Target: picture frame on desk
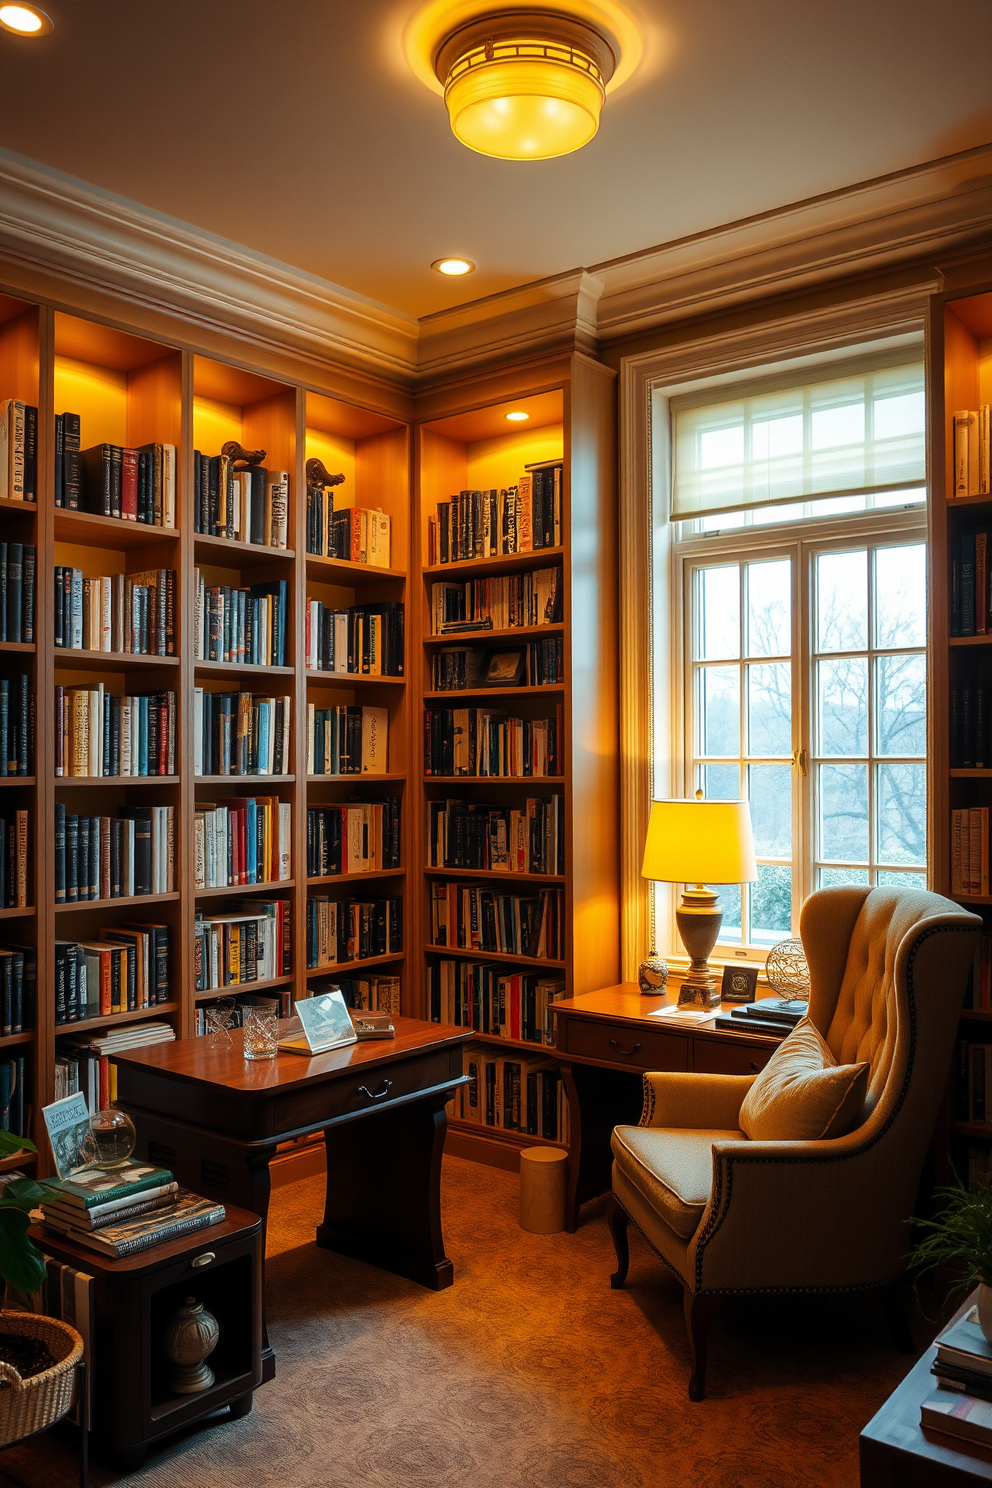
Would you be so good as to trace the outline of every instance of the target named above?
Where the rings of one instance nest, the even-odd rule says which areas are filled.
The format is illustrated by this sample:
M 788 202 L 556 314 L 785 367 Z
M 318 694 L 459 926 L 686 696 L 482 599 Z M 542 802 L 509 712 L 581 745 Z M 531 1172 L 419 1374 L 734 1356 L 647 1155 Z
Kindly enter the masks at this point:
M 749 1003 L 755 1000 L 757 988 L 758 969 L 754 966 L 726 965 L 723 970 L 721 989 L 721 1001 L 731 1003 Z

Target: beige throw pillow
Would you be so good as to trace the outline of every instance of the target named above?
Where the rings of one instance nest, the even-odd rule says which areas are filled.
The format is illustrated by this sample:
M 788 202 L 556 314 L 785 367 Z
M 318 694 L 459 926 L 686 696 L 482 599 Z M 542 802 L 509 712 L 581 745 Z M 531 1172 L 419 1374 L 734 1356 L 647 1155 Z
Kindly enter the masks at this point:
M 823 1038 L 808 1018 L 804 1018 L 773 1054 L 748 1091 L 740 1111 L 740 1128 L 753 1140 L 812 1140 L 841 1136 L 852 1130 L 864 1106 L 870 1069 L 867 1062 L 839 1066 Z

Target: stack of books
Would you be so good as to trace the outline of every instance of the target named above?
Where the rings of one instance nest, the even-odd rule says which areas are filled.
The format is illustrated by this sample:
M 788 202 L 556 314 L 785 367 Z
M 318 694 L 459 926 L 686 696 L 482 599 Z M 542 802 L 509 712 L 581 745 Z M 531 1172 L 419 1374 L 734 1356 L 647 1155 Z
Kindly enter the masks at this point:
M 936 1339 L 936 1354 L 931 1367 L 938 1386 L 921 1404 L 921 1424 L 945 1434 L 992 1446 L 992 1350 L 980 1327 L 977 1306 L 973 1306 L 962 1318 L 951 1323 Z
M 49 1195 L 41 1204 L 44 1227 L 74 1242 L 113 1258 L 121 1258 L 211 1226 L 226 1218 L 225 1206 L 179 1187 L 170 1170 L 130 1159 L 115 1169 L 85 1169 L 64 1180 L 47 1179 L 42 1182 Z
M 194 496 L 193 507 L 194 529 L 197 533 L 271 547 L 287 549 L 289 476 L 285 470 L 268 470 L 258 464 L 245 469 L 235 469 L 233 459 L 226 455 L 206 456 L 196 449 L 194 453 Z
M 174 1040 L 176 1034 L 170 1024 L 162 1021 L 148 1021 L 113 1028 L 109 1031 L 89 1035 L 79 1034 L 61 1039 L 56 1043 L 55 1076 L 55 1093 L 58 1100 L 82 1091 L 91 1117 L 105 1109 L 117 1099 L 117 1068 L 111 1057 L 126 1050 Z
M 716 1028 L 767 1035 L 789 1034 L 807 1013 L 808 1004 L 805 1000 L 797 999 L 788 1000 L 773 996 L 733 1008 L 730 1014 L 715 1017 Z

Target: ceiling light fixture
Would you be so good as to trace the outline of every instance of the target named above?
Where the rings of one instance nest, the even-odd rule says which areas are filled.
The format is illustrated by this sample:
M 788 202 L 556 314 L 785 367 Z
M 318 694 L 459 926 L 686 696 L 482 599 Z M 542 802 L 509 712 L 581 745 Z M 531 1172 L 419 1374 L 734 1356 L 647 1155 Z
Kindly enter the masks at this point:
M 51 18 L 42 10 L 34 5 L 20 4 L 1 4 L 0 9 L 0 27 L 18 36 L 35 37 L 50 34 L 54 28 Z
M 476 264 L 470 260 L 458 257 L 446 257 L 434 261 L 431 265 L 432 269 L 441 274 L 454 277 L 469 274 L 475 270 Z
M 524 411 L 511 411 L 504 416 L 508 421 L 515 422 L 522 422 L 528 420 L 530 415 Z

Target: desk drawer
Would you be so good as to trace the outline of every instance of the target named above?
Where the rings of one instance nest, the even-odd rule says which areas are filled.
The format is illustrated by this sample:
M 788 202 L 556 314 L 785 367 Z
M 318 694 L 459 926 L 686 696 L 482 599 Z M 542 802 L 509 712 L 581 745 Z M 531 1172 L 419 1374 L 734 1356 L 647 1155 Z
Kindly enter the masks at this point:
M 698 1072 L 743 1075 L 758 1073 L 767 1062 L 773 1050 L 768 1048 L 750 1047 L 701 1039 L 693 1039 L 693 1071 Z
M 441 1084 L 452 1078 L 450 1051 L 438 1050 L 382 1066 L 371 1065 L 333 1081 L 333 1104 L 328 1107 L 329 1114 L 338 1117 L 355 1112 L 385 1107 L 395 1100 Z M 458 1078 L 460 1069 L 453 1075 Z
M 685 1070 L 689 1069 L 689 1044 L 686 1037 L 662 1032 L 653 1028 L 644 1028 L 588 1021 L 569 1017 L 567 1021 L 565 1052 L 578 1058 L 583 1058 L 650 1071 Z

